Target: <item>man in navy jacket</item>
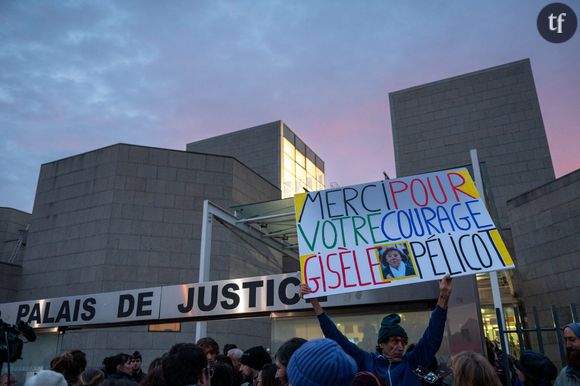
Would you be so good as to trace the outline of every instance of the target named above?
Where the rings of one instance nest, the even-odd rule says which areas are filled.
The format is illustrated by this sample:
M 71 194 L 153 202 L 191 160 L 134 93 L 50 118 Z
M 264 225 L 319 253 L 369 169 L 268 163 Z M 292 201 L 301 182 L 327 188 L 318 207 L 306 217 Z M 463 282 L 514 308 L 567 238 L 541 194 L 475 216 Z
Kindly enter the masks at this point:
M 325 337 L 336 341 L 346 353 L 354 359 L 358 367 L 358 371 L 370 371 L 385 379 L 388 386 L 420 386 L 422 381 L 412 372 L 420 366 L 428 367 L 439 348 L 442 341 L 447 314 L 447 306 L 452 287 L 452 278 L 447 274 L 439 283 L 439 295 L 437 304 L 431 315 L 428 326 L 422 337 L 411 352 L 404 354 L 407 338 L 405 330 L 399 325 L 400 317 L 396 314 L 387 315 L 382 321 L 377 340 L 380 352 L 369 353 L 361 349 L 342 334 L 320 305 L 317 299 L 309 299 L 318 318 L 320 326 Z M 301 284 L 300 289 L 301 295 L 307 294 L 311 292 L 310 288 L 305 284 Z

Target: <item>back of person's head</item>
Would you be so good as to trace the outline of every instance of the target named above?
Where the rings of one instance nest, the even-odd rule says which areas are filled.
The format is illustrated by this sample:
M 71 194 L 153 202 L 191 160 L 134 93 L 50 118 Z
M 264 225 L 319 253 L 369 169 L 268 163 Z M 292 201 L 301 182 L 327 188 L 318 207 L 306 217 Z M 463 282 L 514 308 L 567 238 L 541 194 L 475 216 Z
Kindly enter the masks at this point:
M 275 378 L 277 370 L 277 366 L 274 364 L 266 364 L 261 370 L 259 374 L 260 386 L 278 386 L 279 384 L 278 380 Z
M 238 348 L 237 345 L 229 343 L 226 343 L 223 347 L 223 354 L 227 356 L 228 355 L 228 351 L 235 348 Z
M 42 370 L 32 377 L 25 382 L 25 386 L 68 386 L 67 382 L 63 375 L 63 374 L 50 370 Z
M 70 352 L 73 357 L 74 365 L 75 370 L 78 371 L 79 374 L 85 370 L 87 365 L 86 356 L 86 355 L 83 351 L 79 350 L 73 350 Z
M 231 358 L 221 353 L 216 356 L 216 362 L 226 364 L 233 368 L 233 364 Z
M 157 357 L 150 362 L 148 369 L 148 371 L 152 371 L 154 369 L 162 366 L 162 357 Z
M 87 364 L 86 359 L 86 354 L 80 350 L 74 350 L 72 351 L 63 353 L 58 357 L 51 359 L 51 370 L 58 372 L 63 374 L 68 384 L 77 384 L 79 376 L 85 369 Z
M 131 360 L 131 356 L 125 353 L 120 353 L 113 356 L 108 357 L 104 358 L 103 362 L 105 374 L 107 376 L 117 373 L 117 366 L 125 364 Z
M 458 354 L 452 358 L 453 380 L 453 386 L 463 386 L 467 385 L 472 386 L 501 386 L 501 383 L 495 371 L 495 370 L 485 357 L 477 353 L 465 351 Z
M 519 360 L 516 360 L 514 364 L 517 369 L 522 372 L 525 377 L 525 381 L 522 385 L 529 386 L 534 386 L 553 381 L 558 376 L 558 370 L 551 360 L 543 354 L 527 350 L 522 352 Z
M 350 385 L 354 379 L 357 368 L 355 361 L 341 349 L 337 343 L 329 339 L 316 339 L 303 344 L 291 357 L 287 369 L 287 373 L 290 385 L 295 386 L 321 386 Z
M 79 377 L 79 385 L 84 386 L 97 386 L 101 384 L 105 379 L 105 375 L 103 371 L 99 369 L 94 368 L 90 368 L 84 370 Z
M 232 386 L 234 381 L 234 374 L 232 365 L 224 361 L 217 361 L 212 364 L 209 370 L 210 382 L 211 386 Z
M 362 371 L 357 373 L 356 373 L 355 377 L 352 383 L 352 386 L 386 386 L 384 381 L 373 373 L 369 371 Z
M 275 359 L 282 365 L 287 367 L 289 361 L 293 353 L 297 350 L 304 344 L 308 341 L 307 340 L 299 337 L 293 337 L 281 345 L 277 351 L 275 355 Z
M 229 350 L 227 356 L 233 360 L 241 361 L 240 360 L 241 358 L 244 352 L 244 351 L 238 348 L 234 348 Z
M 146 375 L 140 383 L 140 386 L 165 386 L 166 384 L 163 375 L 163 369 L 160 367 L 155 367 L 150 369 Z
M 244 351 L 240 359 L 241 363 L 257 371 L 261 370 L 264 365 L 273 363 L 272 362 L 270 355 L 267 351 L 263 346 L 256 346 Z
M 203 371 L 207 366 L 207 359 L 204 351 L 197 345 L 190 343 L 179 343 L 174 345 L 163 359 L 162 362 L 163 376 L 167 385 L 174 386 L 180 386 L 198 383 L 203 375 Z
M 70 352 L 65 352 L 60 355 L 52 359 L 50 363 L 50 369 L 56 372 L 60 373 L 64 375 L 65 371 L 72 367 L 74 359 Z

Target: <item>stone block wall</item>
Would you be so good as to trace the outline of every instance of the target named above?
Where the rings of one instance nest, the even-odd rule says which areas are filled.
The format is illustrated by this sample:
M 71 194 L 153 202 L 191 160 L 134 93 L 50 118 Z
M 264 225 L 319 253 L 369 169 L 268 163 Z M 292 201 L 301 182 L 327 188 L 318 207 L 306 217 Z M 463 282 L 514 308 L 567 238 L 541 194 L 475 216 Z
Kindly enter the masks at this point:
M 281 165 L 281 142 L 283 126 L 281 120 L 250 128 L 205 139 L 187 144 L 187 152 L 198 152 L 230 156 L 234 157 L 276 186 L 281 187 L 280 175 Z
M 197 282 L 198 274 L 203 201 L 207 199 L 226 209 L 231 206 L 280 198 L 280 190 L 233 157 L 119 144 L 42 165 L 32 219 L 27 252 L 24 258 L 18 299 L 36 299 Z M 98 365 L 104 356 L 139 349 L 149 360 L 167 350 L 176 342 L 192 341 L 196 324 L 183 322 L 180 332 L 148 332 L 147 326 L 124 327 L 66 332 L 60 342 L 62 351 L 82 347 L 87 342 L 95 343 L 95 348 L 87 351 L 91 365 Z M 282 273 L 282 255 L 266 247 L 242 241 L 243 237 L 214 221 L 210 280 L 216 280 Z M 267 345 L 270 340 L 269 318 L 244 322 L 247 326 L 241 330 L 239 320 L 208 324 L 208 334 L 230 337 L 232 342 L 254 342 Z
M 23 241 L 22 246 L 18 250 L 13 263 L 20 263 L 24 251 L 27 238 L 27 226 L 30 221 L 31 214 L 12 208 L 0 207 L 0 262 L 10 262 L 16 249 L 19 240 Z
M 536 306 L 539 312 L 542 326 L 552 327 L 551 305 L 556 305 L 562 325 L 571 322 L 570 304 L 575 303 L 579 308 L 580 290 L 580 228 L 580 169 L 556 180 L 516 197 L 508 202 L 514 242 L 517 257 L 515 274 L 517 279 L 516 288 L 526 307 L 528 321 L 533 328 L 532 307 Z M 559 358 L 555 334 L 545 334 L 544 338 L 552 358 Z
M 397 172 L 398 177 L 471 164 L 469 149 L 477 149 L 480 162 L 484 163 L 485 171 L 489 179 L 489 189 L 492 195 L 499 214 L 499 227 L 509 228 L 507 200 L 554 179 L 554 173 L 531 68 L 531 62 L 527 59 L 391 93 L 390 98 L 391 115 Z

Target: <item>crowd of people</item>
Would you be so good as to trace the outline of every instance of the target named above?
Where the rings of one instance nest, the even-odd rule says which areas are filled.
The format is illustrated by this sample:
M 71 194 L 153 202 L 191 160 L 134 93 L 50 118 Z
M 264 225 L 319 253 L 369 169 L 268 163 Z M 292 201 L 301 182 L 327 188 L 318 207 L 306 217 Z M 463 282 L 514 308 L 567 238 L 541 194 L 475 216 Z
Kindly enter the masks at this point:
M 221 352 L 217 342 L 208 336 L 194 343 L 177 343 L 161 357 L 152 360 L 145 374 L 141 368 L 142 358 L 138 351 L 131 354 L 120 353 L 104 359 L 100 368 L 87 368 L 85 354 L 79 350 L 67 352 L 53 359 L 50 364 L 50 370 L 44 370 L 27 380 L 24 386 L 166 386 L 210 385 L 217 386 L 365 386 L 411 386 L 434 385 L 471 386 L 580 386 L 580 323 L 571 323 L 562 330 L 566 344 L 568 365 L 558 374 L 557 368 L 545 355 L 530 351 L 522 352 L 519 359 L 513 361 L 514 378 L 506 382 L 500 369 L 496 349 L 491 354 L 488 346 L 487 357 L 474 352 L 462 352 L 452 357 L 449 371 L 438 372 L 435 356 L 442 342 L 448 302 L 452 286 L 452 279 L 447 276 L 440 281 L 438 301 L 423 335 L 416 344 L 408 345 L 408 337 L 398 314 L 384 316 L 377 337 L 376 352 L 366 352 L 343 335 L 315 298 L 310 300 L 325 338 L 309 340 L 295 337 L 282 344 L 273 357 L 262 345 L 243 350 L 232 344 L 226 344 Z M 13 386 L 7 376 L 2 376 L 0 386 Z M 302 297 L 311 291 L 307 286 L 301 284 L 300 291 Z

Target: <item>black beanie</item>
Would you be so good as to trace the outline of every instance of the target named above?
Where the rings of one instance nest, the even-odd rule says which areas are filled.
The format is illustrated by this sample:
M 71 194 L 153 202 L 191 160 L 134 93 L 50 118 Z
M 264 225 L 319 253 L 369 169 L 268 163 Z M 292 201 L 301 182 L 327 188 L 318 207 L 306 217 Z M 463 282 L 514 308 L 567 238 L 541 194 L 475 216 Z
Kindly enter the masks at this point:
M 259 371 L 266 364 L 271 364 L 272 362 L 271 358 L 269 354 L 263 346 L 256 346 L 244 351 L 240 359 L 241 363 Z
M 404 329 L 400 325 L 401 319 L 398 314 L 389 314 L 383 318 L 380 328 L 378 332 L 378 338 L 377 342 L 380 343 L 387 341 L 391 336 L 395 336 L 402 337 L 407 339 L 408 337 Z
M 541 353 L 530 351 L 523 351 L 518 361 L 515 361 L 515 367 L 524 373 L 527 378 L 531 378 L 531 380 L 536 382 L 545 381 L 552 381 L 558 376 L 558 371 L 556 367 L 550 359 Z

